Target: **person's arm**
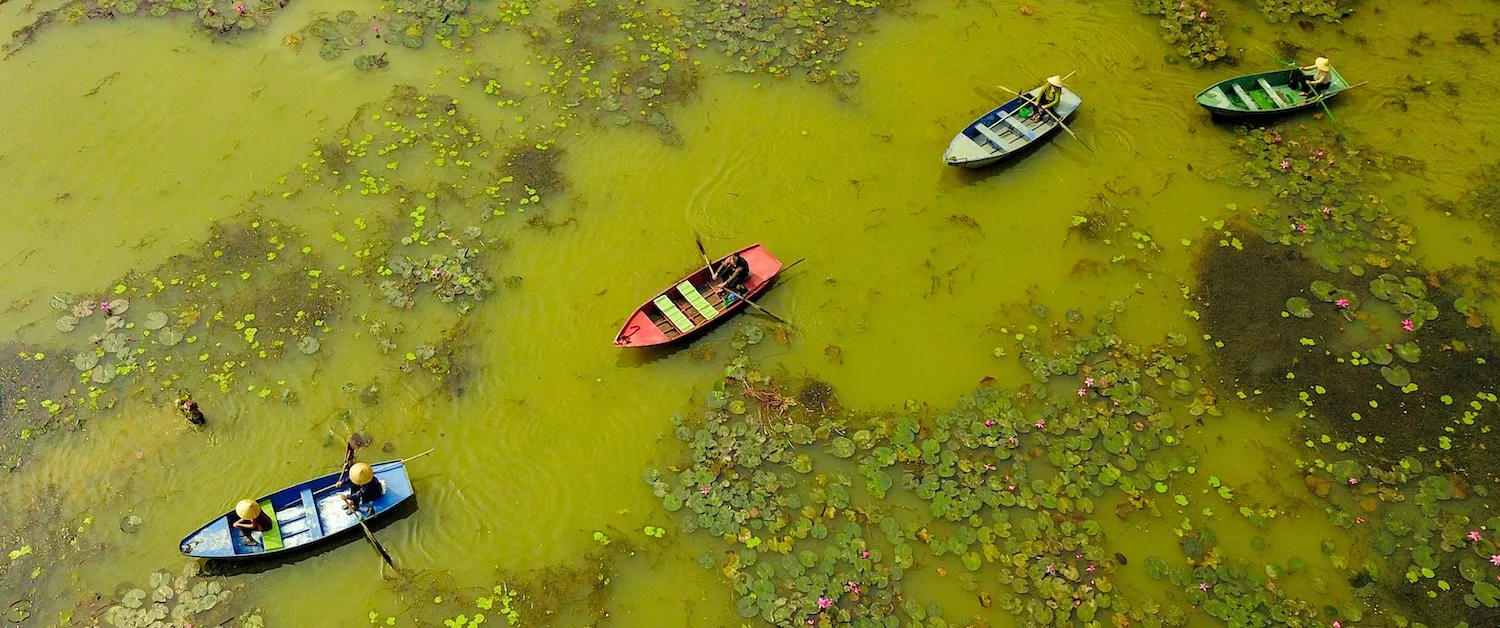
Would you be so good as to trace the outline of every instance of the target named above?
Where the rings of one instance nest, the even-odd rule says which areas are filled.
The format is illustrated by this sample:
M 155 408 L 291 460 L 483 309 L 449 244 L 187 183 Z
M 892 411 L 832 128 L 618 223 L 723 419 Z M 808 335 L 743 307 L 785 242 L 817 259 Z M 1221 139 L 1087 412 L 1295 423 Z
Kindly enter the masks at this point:
M 242 520 L 238 520 L 232 524 L 234 528 L 248 529 L 252 529 L 254 526 L 254 522 L 250 521 Z

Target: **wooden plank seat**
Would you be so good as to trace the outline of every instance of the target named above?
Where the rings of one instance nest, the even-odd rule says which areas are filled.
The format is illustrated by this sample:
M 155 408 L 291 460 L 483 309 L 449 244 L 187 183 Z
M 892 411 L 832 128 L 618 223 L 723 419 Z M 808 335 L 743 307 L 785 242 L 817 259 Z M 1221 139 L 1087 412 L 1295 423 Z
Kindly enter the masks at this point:
M 983 123 L 975 124 L 975 128 L 983 135 L 997 148 L 1002 150 L 1006 148 L 1007 141 L 987 125 Z
M 1028 140 L 1034 140 L 1036 136 L 1025 124 L 1016 122 L 1015 116 L 1008 116 L 1002 120 L 1006 125 L 1020 136 Z
M 696 327 L 690 320 L 667 295 L 660 295 L 652 301 L 669 322 L 680 331 L 684 333 L 690 331 Z
M 1246 91 L 1241 85 L 1236 84 L 1232 87 L 1236 94 L 1244 104 L 1247 109 L 1253 111 L 1257 111 L 1261 109 L 1256 102 Z
M 1270 98 L 1275 104 L 1276 108 L 1281 109 L 1287 107 L 1287 103 L 1282 99 L 1277 89 L 1270 84 L 1264 77 L 1258 79 L 1258 82 L 1262 89 Z
M 676 286 L 677 290 L 698 313 L 702 315 L 705 321 L 710 320 L 718 316 L 719 312 L 713 305 L 708 302 L 690 282 L 685 280 L 680 283 Z

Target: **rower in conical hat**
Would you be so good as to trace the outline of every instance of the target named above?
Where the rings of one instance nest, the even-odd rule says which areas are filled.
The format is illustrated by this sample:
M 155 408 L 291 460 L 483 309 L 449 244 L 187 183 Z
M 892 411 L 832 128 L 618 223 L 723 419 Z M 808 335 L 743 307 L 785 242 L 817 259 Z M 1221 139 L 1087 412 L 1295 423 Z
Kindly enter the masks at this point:
M 352 486 L 348 494 L 344 496 L 345 503 L 352 509 L 367 507 L 373 510 L 372 504 L 385 494 L 384 486 L 375 476 L 373 468 L 367 463 L 359 462 L 350 466 L 348 476 Z
M 253 532 L 264 532 L 272 528 L 273 522 L 256 501 L 251 499 L 242 499 L 236 504 L 235 512 L 239 519 L 232 524 L 234 528 L 240 530 L 244 537 L 245 543 L 252 545 L 259 543 Z

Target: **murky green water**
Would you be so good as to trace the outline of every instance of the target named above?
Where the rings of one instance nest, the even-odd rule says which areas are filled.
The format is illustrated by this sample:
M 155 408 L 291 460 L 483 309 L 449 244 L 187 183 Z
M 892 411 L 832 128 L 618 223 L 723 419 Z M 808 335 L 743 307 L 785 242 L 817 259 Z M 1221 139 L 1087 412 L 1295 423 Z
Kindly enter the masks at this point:
M 176 540 L 235 501 L 336 469 L 350 428 L 372 435 L 371 460 L 437 451 L 410 464 L 420 508 L 376 532 L 407 574 L 382 578 L 376 553 L 359 541 L 291 563 L 215 579 L 236 591 L 228 619 L 255 608 L 270 626 L 363 626 L 372 611 L 405 626 L 474 611 L 473 599 L 501 582 L 557 591 L 559 617 L 522 613 L 522 623 L 702 626 L 744 623 L 723 572 L 698 566 L 704 552 L 723 558 L 727 544 L 703 532 L 686 533 L 641 478 L 645 468 L 689 467 L 669 418 L 701 415 L 704 392 L 721 378 L 741 323 L 769 332 L 747 355 L 788 385 L 809 377 L 829 383 L 842 407 L 877 414 L 922 405 L 944 410 L 987 378 L 1010 390 L 1032 381 L 1011 340 L 1045 303 L 1054 322 L 1076 308 L 1085 320 L 1123 299 L 1120 337 L 1147 346 L 1173 330 L 1195 339 L 1207 332 L 1184 311 L 1210 311 L 1211 278 L 1197 277 L 1225 219 L 1241 225 L 1271 201 L 1269 187 L 1230 187 L 1218 176 L 1244 162 L 1229 125 L 1213 123 L 1191 97 L 1216 80 L 1265 67 L 1278 39 L 1330 57 L 1357 87 L 1333 105 L 1350 147 L 1385 160 L 1361 185 L 1418 235 L 1407 259 L 1458 278 L 1481 318 L 1499 314 L 1482 260 L 1494 258 L 1495 223 L 1476 194 L 1500 118 L 1485 96 L 1500 84 L 1493 2 L 1360 2 L 1342 23 L 1270 24 L 1246 1 L 1213 9 L 1241 65 L 1190 69 L 1130 1 L 914 4 L 881 8 L 840 59 L 858 83 L 728 72 L 715 45 L 688 48 L 660 83 L 635 76 L 619 101 L 635 121 L 618 127 L 596 92 L 539 89 L 570 34 L 599 47 L 602 84 L 639 54 L 607 4 L 601 29 L 556 27 L 563 6 L 474 5 L 491 23 L 450 50 L 427 37 L 422 51 L 367 40 L 335 61 L 319 59 L 317 41 L 285 45 L 318 11 L 358 10 L 362 24 L 377 6 L 292 4 L 252 31 L 216 38 L 194 31 L 190 16 L 56 22 L 0 64 L 0 173 L 4 194 L 4 427 L 0 541 L 11 545 L 0 583 L 12 623 L 87 625 L 158 568 L 181 569 Z M 1171 399 L 1180 449 L 1196 453 L 1196 474 L 1175 474 L 1171 493 L 1145 491 L 1158 512 L 1115 517 L 1118 493 L 1096 500 L 1105 553 L 1129 557 L 1112 571 L 1116 597 L 1178 609 L 1187 625 L 1221 624 L 1186 587 L 1148 577 L 1147 556 L 1183 565 L 1181 521 L 1216 531 L 1225 560 L 1246 560 L 1252 574 L 1294 559 L 1308 566 L 1272 584 L 1315 609 L 1302 625 L 1402 625 L 1394 619 L 1493 626 L 1499 614 L 1467 591 L 1498 575 L 1479 545 L 1497 539 L 1483 492 L 1446 500 L 1438 526 L 1385 553 L 1371 525 L 1415 508 L 1390 501 L 1341 526 L 1305 469 L 1342 451 L 1303 440 L 1346 428 L 1297 420 L 1294 397 L 1242 402 L 1214 351 L 1281 355 L 1259 346 L 1215 346 L 1192 341 L 1193 373 L 1220 401 L 1202 421 L 1187 420 L 1188 398 Z M 745 313 L 674 352 L 620 352 L 608 342 L 631 308 L 699 264 L 695 231 L 713 254 L 761 241 L 786 262 L 807 258 L 759 301 L 795 327 Z M 1014 88 L 1068 71 L 1085 104 L 1071 126 L 1087 145 L 1061 135 L 1018 162 L 974 173 L 944 167 L 939 158 L 951 135 Z M 439 165 L 423 145 L 392 158 L 373 154 L 357 164 L 406 188 L 366 196 L 352 167 L 340 192 L 315 150 L 383 131 L 383 123 L 430 124 L 443 110 L 405 118 L 383 108 L 417 102 L 391 93 L 398 84 L 457 98 L 463 135 L 484 143 Z M 969 587 L 956 557 L 919 555 L 903 582 L 906 598 L 939 604 L 949 624 L 1026 625 L 1001 599 L 1020 595 L 986 563 Z M 143 366 L 98 386 L 109 409 L 86 409 L 89 386 L 69 362 L 102 327 L 98 312 L 60 334 L 53 294 L 132 299 L 130 342 Z M 418 284 L 411 310 L 388 305 L 374 277 L 382 256 L 449 254 L 468 246 L 496 289 L 464 314 Z M 1410 455 L 1479 490 L 1494 486 L 1493 405 L 1476 401 L 1477 432 L 1456 423 L 1459 457 L 1423 434 L 1361 460 L 1379 466 Z M 1075 215 L 1127 209 L 1130 223 L 1106 245 L 1071 232 Z M 1405 576 L 1413 547 L 1431 539 L 1448 549 L 1438 575 Z M 246 229 L 248 243 L 285 228 L 275 247 L 241 259 L 213 229 Z M 323 325 L 293 322 L 280 297 L 327 295 Z M 158 307 L 194 341 L 167 348 L 141 333 Z M 178 388 L 191 389 L 209 418 L 206 430 L 190 430 L 169 404 Z M 449 224 L 443 236 L 404 246 L 418 203 Z M 16 30 L 52 6 L 15 0 L 0 5 L 0 28 Z M 692 15 L 683 3 L 643 4 L 633 21 L 650 26 Z M 1323 115 L 1282 120 L 1287 137 L 1313 137 L 1334 127 Z M 44 428 L 36 418 L 40 387 L 72 400 Z M 259 311 L 265 347 L 251 347 L 230 324 Z M 389 68 L 360 72 L 351 60 L 363 51 L 388 51 Z M 423 370 L 422 344 L 453 360 L 452 373 Z M 1263 529 L 1232 511 L 1242 506 L 1279 512 Z M 566 566 L 580 582 L 537 580 L 537 573 Z M 492 183 L 509 195 L 502 214 L 482 190 Z M 1212 494 L 1208 474 L 1235 488 L 1233 501 Z M 708 27 L 676 23 L 668 44 Z M 1358 575 L 1368 559 L 1380 564 L 1373 588 Z M 316 354 L 295 350 L 302 336 L 320 338 Z M 1280 324 L 1277 306 L 1245 317 Z M 1483 532 L 1472 548 L 1447 530 Z M 182 290 L 200 272 L 222 283 Z M 519 186 L 545 180 L 533 205 Z M 1280 286 L 1248 270 L 1243 284 Z M 229 304 L 217 328 L 209 304 Z M 205 375 L 234 372 L 222 389 Z M 202 302 L 203 324 L 182 314 Z M 647 106 L 671 120 L 653 128 Z M 492 78 L 508 96 L 484 93 Z

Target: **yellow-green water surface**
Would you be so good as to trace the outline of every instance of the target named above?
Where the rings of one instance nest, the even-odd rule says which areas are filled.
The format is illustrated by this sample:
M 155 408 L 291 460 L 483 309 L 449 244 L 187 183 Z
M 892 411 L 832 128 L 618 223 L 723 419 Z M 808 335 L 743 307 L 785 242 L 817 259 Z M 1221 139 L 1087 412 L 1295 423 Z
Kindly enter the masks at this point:
M 1169 330 L 1193 339 L 1195 376 L 1218 385 L 1219 409 L 1179 435 L 1198 454 L 1155 513 L 1113 514 L 1119 497 L 1099 499 L 1118 592 L 1178 609 L 1187 625 L 1221 625 L 1185 590 L 1150 578 L 1147 555 L 1182 564 L 1178 525 L 1213 526 L 1226 552 L 1261 569 L 1294 558 L 1310 565 L 1282 585 L 1318 618 L 1302 625 L 1499 620 L 1455 573 L 1461 554 L 1493 584 L 1497 571 L 1479 548 L 1450 555 L 1443 575 L 1406 578 L 1407 553 L 1380 564 L 1387 587 L 1355 592 L 1360 562 L 1381 557 L 1367 527 L 1335 525 L 1314 483 L 1303 480 L 1327 446 L 1289 404 L 1275 413 L 1238 400 L 1188 311 L 1206 307 L 1194 294 L 1197 257 L 1216 247 L 1221 219 L 1241 223 L 1272 202 L 1269 187 L 1231 187 L 1219 175 L 1245 161 L 1230 124 L 1217 123 L 1192 101 L 1199 90 L 1228 76 L 1276 67 L 1271 55 L 1302 46 L 1301 59 L 1324 54 L 1352 81 L 1364 83 L 1321 110 L 1279 120 L 1288 137 L 1326 136 L 1342 129 L 1355 149 L 1383 156 L 1388 167 L 1365 182 L 1419 243 L 1408 255 L 1434 272 L 1494 259 L 1494 218 L 1464 203 L 1494 161 L 1500 115 L 1487 96 L 1499 87 L 1500 7 L 1484 0 L 1428 3 L 1364 0 L 1342 21 L 1268 22 L 1256 6 L 1279 2 L 1226 2 L 1208 8 L 1228 39 L 1234 62 L 1195 70 L 1131 0 L 907 3 L 873 9 L 822 82 L 727 70 L 737 62 L 685 3 L 473 3 L 489 22 L 446 48 L 429 28 L 420 51 L 376 40 L 371 28 L 335 61 L 321 58 L 316 36 L 298 32 L 318 15 L 357 11 L 357 25 L 397 5 L 292 3 L 266 25 L 220 37 L 201 31 L 194 12 L 70 21 L 68 5 L 0 64 L 0 600 L 18 625 L 91 625 L 151 572 L 180 570 L 177 540 L 236 501 L 336 470 L 351 428 L 375 440 L 365 460 L 405 457 L 435 448 L 409 465 L 419 508 L 376 530 L 405 575 L 380 569 L 380 559 L 363 541 L 214 580 L 236 590 L 228 626 L 262 616 L 266 626 L 401 625 L 468 613 L 476 597 L 547 570 L 578 569 L 585 582 L 599 577 L 586 556 L 610 555 L 593 599 L 547 601 L 560 617 L 521 614 L 521 624 L 618 626 L 760 625 L 741 616 L 722 570 L 699 567 L 704 552 L 723 557 L 724 540 L 684 531 L 642 480 L 642 471 L 688 465 L 670 419 L 701 414 L 703 396 L 738 352 L 732 338 L 744 323 L 767 331 L 747 353 L 760 368 L 785 379 L 817 378 L 834 389 L 842 407 L 871 412 L 951 405 L 986 378 L 1011 389 L 1031 381 L 1012 351 L 996 355 L 1045 303 L 1056 320 L 1076 308 L 1086 319 L 1122 299 L 1119 332 L 1134 343 L 1156 344 Z M 761 242 L 786 263 L 806 258 L 758 301 L 792 326 L 748 312 L 670 351 L 625 351 L 610 345 L 631 309 L 701 264 L 695 233 L 713 256 Z M 52 295 L 131 300 L 130 347 L 155 347 L 144 316 L 160 304 L 190 304 L 175 281 L 222 272 L 216 300 L 246 307 L 187 321 L 180 309 L 162 307 L 172 323 L 190 325 L 174 359 L 95 385 L 107 408 L 89 409 L 89 384 L 69 362 L 102 330 L 103 313 L 80 318 L 77 330 L 59 333 Z M 1085 100 L 1070 126 L 1021 159 L 977 172 L 946 167 L 940 156 L 955 132 L 1006 98 L 1054 73 Z M 485 144 L 460 157 L 420 147 L 390 158 L 371 153 L 337 179 L 320 160 L 399 118 L 415 126 L 446 114 L 433 111 L 408 119 L 386 110 L 396 86 L 454 98 Z M 449 238 L 480 248 L 477 266 L 496 286 L 485 300 L 460 313 L 421 284 L 410 309 L 393 306 L 379 292 L 381 256 L 456 251 Z M 989 564 L 962 586 L 955 557 L 918 557 L 904 595 L 941 605 L 950 625 L 1024 626 Z M 269 356 L 244 332 L 279 296 L 337 284 L 341 296 Z M 214 230 L 287 228 L 241 280 Z M 639 63 L 640 40 L 628 39 L 667 23 L 665 84 L 643 79 L 661 59 L 614 85 L 609 69 Z M 1074 220 L 1090 211 L 1128 211 L 1129 224 L 1110 242 L 1085 241 Z M 1448 476 L 1493 487 L 1493 475 L 1470 474 L 1435 442 L 1409 452 Z M 57 1 L 0 1 L 0 30 L 22 29 Z M 552 60 L 592 45 L 602 86 L 558 88 L 585 64 Z M 513 175 L 503 207 L 478 196 L 422 195 Z M 177 389 L 190 389 L 209 419 L 192 430 L 170 406 Z M 43 427 L 37 381 L 67 404 Z M 1490 275 L 1471 272 L 1470 292 L 1494 313 Z M 419 344 L 439 347 L 455 371 L 433 375 Z M 1263 529 L 1233 511 L 1241 506 L 1280 513 Z M 363 196 L 356 167 L 395 186 Z M 386 52 L 390 67 L 360 71 L 353 57 Z M 1232 504 L 1202 480 L 1212 474 L 1239 493 Z M 1456 588 L 1451 615 L 1423 616 Z M 527 173 L 506 158 L 526 154 L 544 174 Z M 616 91 L 623 127 L 597 90 Z M 665 112 L 670 132 L 653 129 L 650 113 Z M 296 350 L 302 336 L 319 339 L 311 355 Z M 448 231 L 406 238 L 445 219 Z

